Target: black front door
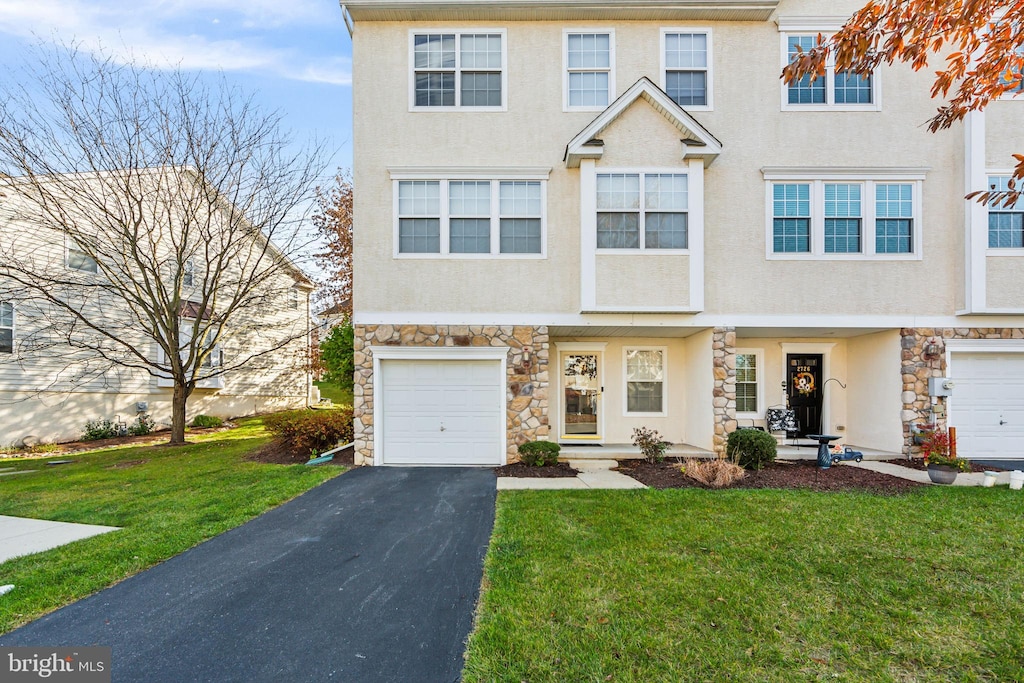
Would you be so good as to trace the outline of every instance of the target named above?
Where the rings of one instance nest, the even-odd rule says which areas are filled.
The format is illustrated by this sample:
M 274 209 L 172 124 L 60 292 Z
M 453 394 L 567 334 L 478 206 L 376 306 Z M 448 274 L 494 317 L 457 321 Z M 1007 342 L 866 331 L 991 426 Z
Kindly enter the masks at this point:
M 787 355 L 788 377 L 787 391 L 789 407 L 795 411 L 798 424 L 798 436 L 803 437 L 809 434 L 820 434 L 823 401 L 822 378 L 822 368 L 823 356 L 818 354 Z

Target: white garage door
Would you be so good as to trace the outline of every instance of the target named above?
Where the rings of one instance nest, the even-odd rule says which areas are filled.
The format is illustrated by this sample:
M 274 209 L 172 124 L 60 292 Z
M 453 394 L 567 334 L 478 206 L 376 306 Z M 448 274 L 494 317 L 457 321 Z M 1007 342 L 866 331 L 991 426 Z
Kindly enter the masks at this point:
M 383 404 L 382 455 L 383 465 L 500 465 L 505 449 L 504 381 L 501 362 L 490 360 L 381 360 L 382 403 Z
M 955 383 L 950 403 L 951 425 L 957 427 L 957 446 L 959 455 L 973 459 L 1018 458 L 1024 453 L 1024 353 L 971 353 L 952 353 L 950 375 Z

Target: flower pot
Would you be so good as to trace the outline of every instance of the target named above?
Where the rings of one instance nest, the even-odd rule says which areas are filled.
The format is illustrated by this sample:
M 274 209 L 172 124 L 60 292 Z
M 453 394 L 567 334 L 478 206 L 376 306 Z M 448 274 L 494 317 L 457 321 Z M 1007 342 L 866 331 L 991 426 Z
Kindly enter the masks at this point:
M 1021 490 L 1024 485 L 1024 471 L 1017 470 L 1010 472 L 1010 490 Z
M 929 465 L 927 469 L 929 477 L 933 483 L 940 484 L 953 484 L 956 479 L 958 472 L 956 468 L 944 465 Z
M 996 472 L 986 471 L 984 472 L 983 487 L 994 487 L 997 481 L 998 473 Z

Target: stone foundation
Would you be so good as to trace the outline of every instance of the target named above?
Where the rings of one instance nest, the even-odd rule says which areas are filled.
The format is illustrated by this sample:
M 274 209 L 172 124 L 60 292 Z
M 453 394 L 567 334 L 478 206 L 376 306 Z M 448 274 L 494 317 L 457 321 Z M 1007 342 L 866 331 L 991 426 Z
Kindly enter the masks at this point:
M 721 457 L 725 457 L 728 434 L 736 429 L 738 425 L 736 418 L 736 336 L 734 327 L 718 327 L 713 330 L 712 346 L 713 354 L 714 388 L 713 393 L 714 427 L 713 445 L 715 454 Z
M 932 423 L 932 405 L 928 387 L 929 377 L 946 377 L 947 369 L 944 341 L 949 340 L 1024 339 L 1024 329 L 1016 328 L 902 328 L 901 333 L 901 362 L 903 386 L 901 419 L 903 423 L 904 455 L 911 457 L 920 457 L 920 448 L 913 444 L 913 424 Z M 928 355 L 924 352 L 929 340 L 936 341 L 941 348 L 940 353 Z M 940 429 L 946 428 L 947 422 L 945 416 L 934 419 Z M 939 406 L 943 406 L 944 398 L 939 398 Z
M 354 358 L 355 374 L 354 397 L 355 465 L 372 465 L 374 441 L 373 406 L 374 399 L 372 346 L 459 347 L 508 347 L 506 395 L 507 399 L 506 444 L 509 463 L 518 460 L 518 445 L 533 440 L 545 440 L 549 437 L 548 395 L 550 378 L 549 361 L 549 339 L 547 326 L 494 326 L 356 325 L 354 331 Z

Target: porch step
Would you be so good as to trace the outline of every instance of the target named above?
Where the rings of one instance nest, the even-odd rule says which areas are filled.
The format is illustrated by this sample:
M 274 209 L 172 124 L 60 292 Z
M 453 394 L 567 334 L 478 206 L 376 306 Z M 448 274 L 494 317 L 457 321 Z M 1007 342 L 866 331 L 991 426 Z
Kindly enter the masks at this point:
M 570 467 L 582 472 L 591 471 L 601 471 L 614 469 L 618 464 L 616 460 L 612 459 L 586 459 L 584 460 L 568 460 Z

